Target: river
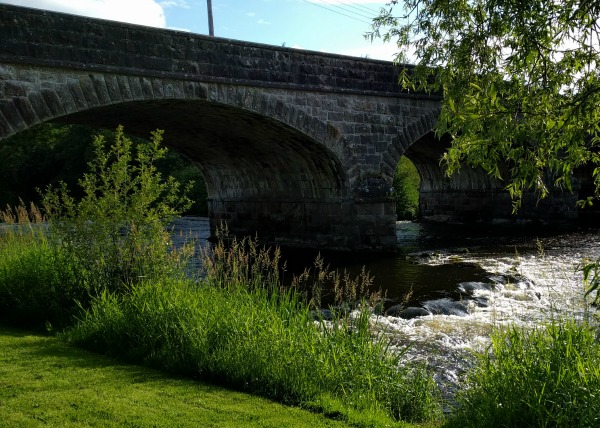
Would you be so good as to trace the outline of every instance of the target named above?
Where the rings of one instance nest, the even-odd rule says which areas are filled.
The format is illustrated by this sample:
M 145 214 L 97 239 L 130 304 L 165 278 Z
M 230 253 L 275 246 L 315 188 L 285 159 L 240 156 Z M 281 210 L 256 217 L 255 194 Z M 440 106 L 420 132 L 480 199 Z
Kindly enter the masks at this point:
M 411 360 L 424 361 L 433 371 L 444 396 L 450 400 L 455 390 L 460 387 L 461 374 L 474 364 L 472 350 L 483 350 L 489 343 L 489 335 L 494 327 L 510 324 L 530 326 L 556 316 L 588 317 L 594 309 L 585 303 L 582 275 L 578 268 L 585 258 L 597 258 L 600 254 L 600 230 L 596 228 L 582 228 L 575 230 L 563 230 L 529 226 L 512 229 L 500 226 L 426 224 L 409 222 L 397 222 L 398 252 L 392 255 L 322 252 L 325 262 L 335 269 L 344 269 L 356 275 L 364 265 L 374 278 L 374 286 L 385 292 L 387 315 L 373 316 L 373 327 L 389 337 L 395 349 L 400 350 L 411 344 L 404 357 Z M 187 236 L 197 239 L 204 246 L 209 235 L 208 219 L 195 217 L 185 217 L 176 221 L 174 235 L 179 242 Z M 283 257 L 288 261 L 289 275 L 311 266 L 317 252 L 304 250 L 283 250 Z

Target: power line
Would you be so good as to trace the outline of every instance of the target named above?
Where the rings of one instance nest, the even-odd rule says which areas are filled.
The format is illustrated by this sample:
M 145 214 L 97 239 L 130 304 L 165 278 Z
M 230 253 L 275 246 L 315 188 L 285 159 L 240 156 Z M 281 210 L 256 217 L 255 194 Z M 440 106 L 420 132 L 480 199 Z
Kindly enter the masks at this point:
M 355 20 L 369 25 L 373 22 L 369 21 L 366 21 L 362 19 L 360 19 L 355 16 L 350 15 L 346 13 L 341 12 L 337 10 L 326 7 L 320 4 L 314 3 L 308 0 L 303 0 L 307 3 L 321 8 L 329 11 Z M 370 17 L 364 16 L 351 11 L 347 11 L 347 10 L 342 8 L 342 10 L 343 10 L 349 13 L 353 13 L 356 15 L 360 16 L 362 18 L 370 19 Z M 337 7 L 334 5 L 330 5 L 335 7 Z
M 337 5 L 332 3 L 328 3 L 329 6 L 333 7 L 358 16 L 362 18 L 371 19 L 372 19 L 372 16 L 368 15 L 366 15 L 364 11 L 348 4 L 347 3 L 343 3 L 338 1 L 339 5 Z M 357 12 L 351 9 L 355 9 L 359 11 Z
M 355 1 L 345 0 L 346 1 L 337 0 L 337 3 L 344 4 L 363 13 L 367 12 L 367 13 L 371 14 L 369 16 L 370 19 L 373 15 L 375 15 L 379 14 L 379 11 L 370 8 L 365 6 L 362 4 L 354 2 Z
M 325 4 L 331 8 L 342 10 L 343 12 L 358 16 L 358 17 L 367 19 L 371 21 L 375 13 L 371 11 L 365 10 L 357 7 L 357 4 L 352 2 L 337 0 L 333 0 L 328 2 L 323 2 L 313 3 L 314 5 L 324 7 L 326 7 L 317 3 L 321 3 Z M 343 13 L 341 12 L 336 12 L 337 13 Z M 336 2 L 337 4 L 332 3 Z

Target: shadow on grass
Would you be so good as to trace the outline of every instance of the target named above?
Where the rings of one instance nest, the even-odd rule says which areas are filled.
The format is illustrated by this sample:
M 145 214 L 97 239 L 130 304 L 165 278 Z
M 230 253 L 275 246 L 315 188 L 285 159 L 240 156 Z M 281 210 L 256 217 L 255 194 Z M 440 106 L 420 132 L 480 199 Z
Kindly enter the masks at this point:
M 168 382 L 178 381 L 191 384 L 206 390 L 212 389 L 229 391 L 229 389 L 208 381 L 192 379 L 188 376 L 178 376 L 174 374 L 168 374 L 149 366 L 134 364 L 110 356 L 99 354 L 83 349 L 72 346 L 52 336 L 42 334 L 0 325 L 0 336 L 25 339 L 14 344 L 18 349 L 18 353 L 22 359 L 34 361 L 48 357 L 54 359 L 53 365 L 63 367 L 67 366 L 75 368 L 88 369 L 96 369 L 109 368 L 113 371 L 118 371 L 120 378 L 132 383 L 153 382 L 163 381 Z

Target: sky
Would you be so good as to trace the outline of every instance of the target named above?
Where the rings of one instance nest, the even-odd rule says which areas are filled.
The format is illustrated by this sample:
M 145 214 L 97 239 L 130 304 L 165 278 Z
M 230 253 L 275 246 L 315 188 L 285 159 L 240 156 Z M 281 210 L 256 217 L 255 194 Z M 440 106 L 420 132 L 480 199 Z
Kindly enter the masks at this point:
M 371 18 L 375 16 L 381 8 L 386 6 L 385 1 L 375 0 L 212 0 L 212 5 L 215 36 L 239 40 L 346 55 L 393 61 L 397 49 L 393 43 L 383 43 L 380 39 L 373 42 L 365 39 L 364 34 L 370 30 Z M 207 0 L 0 0 L 4 3 L 100 18 L 208 35 Z

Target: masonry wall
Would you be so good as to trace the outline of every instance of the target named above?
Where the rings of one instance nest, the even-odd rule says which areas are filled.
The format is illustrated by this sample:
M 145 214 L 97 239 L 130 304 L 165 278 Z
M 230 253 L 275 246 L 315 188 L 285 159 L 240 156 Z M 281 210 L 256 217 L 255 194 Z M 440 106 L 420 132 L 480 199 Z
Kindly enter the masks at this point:
M 335 87 L 338 91 L 400 93 L 396 81 L 398 70 L 389 62 L 355 58 L 246 42 L 83 17 L 0 4 L 0 48 L 4 58 L 12 57 L 16 61 L 34 58 L 41 64 L 88 70 L 119 71 L 128 70 L 131 75 L 141 71 L 145 75 L 227 83 L 252 82 L 256 86 L 281 87 L 299 86 L 306 90 L 330 89 Z
M 506 195 L 475 170 L 450 181 L 440 172 L 438 146 L 428 136 L 438 117 L 439 97 L 403 92 L 395 82 L 399 70 L 393 63 L 264 45 L 87 18 L 0 4 L 0 140 L 44 121 L 59 121 L 111 128 L 123 123 L 128 131 L 144 137 L 157 127 L 165 130 L 167 144 L 199 163 L 208 181 L 212 229 L 225 220 L 233 231 L 245 235 L 259 233 L 265 241 L 300 246 L 345 249 L 392 250 L 395 246 L 395 209 L 391 186 L 398 160 L 405 154 L 417 162 L 424 183 L 421 192 L 422 213 L 428 218 L 477 218 L 503 216 L 511 207 Z M 541 215 L 573 214 L 561 204 L 567 197 L 557 198 Z M 536 204 L 527 215 L 535 216 Z

